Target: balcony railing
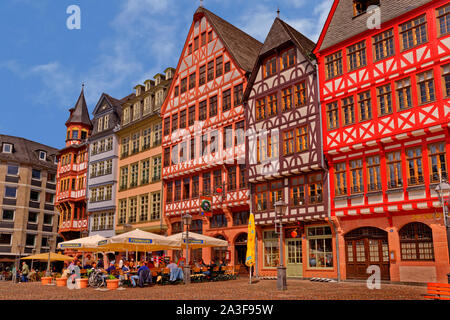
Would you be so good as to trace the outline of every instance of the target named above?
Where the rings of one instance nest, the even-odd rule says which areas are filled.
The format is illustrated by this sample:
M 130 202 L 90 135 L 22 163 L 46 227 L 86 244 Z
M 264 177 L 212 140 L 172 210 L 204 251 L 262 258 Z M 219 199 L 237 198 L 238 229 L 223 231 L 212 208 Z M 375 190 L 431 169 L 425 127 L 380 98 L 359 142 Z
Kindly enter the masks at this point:
M 364 191 L 364 187 L 362 186 L 353 186 L 351 189 L 352 194 L 359 193 L 363 193 Z

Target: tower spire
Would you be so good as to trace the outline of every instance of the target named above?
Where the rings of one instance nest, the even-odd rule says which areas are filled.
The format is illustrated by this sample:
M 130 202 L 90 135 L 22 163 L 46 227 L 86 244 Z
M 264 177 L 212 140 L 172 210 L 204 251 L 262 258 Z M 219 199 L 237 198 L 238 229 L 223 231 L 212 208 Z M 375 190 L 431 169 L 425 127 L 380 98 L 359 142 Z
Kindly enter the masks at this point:
M 280 10 L 278 5 L 277 13 L 277 17 L 280 18 Z
M 203 0 L 200 0 L 200 7 L 203 7 Z

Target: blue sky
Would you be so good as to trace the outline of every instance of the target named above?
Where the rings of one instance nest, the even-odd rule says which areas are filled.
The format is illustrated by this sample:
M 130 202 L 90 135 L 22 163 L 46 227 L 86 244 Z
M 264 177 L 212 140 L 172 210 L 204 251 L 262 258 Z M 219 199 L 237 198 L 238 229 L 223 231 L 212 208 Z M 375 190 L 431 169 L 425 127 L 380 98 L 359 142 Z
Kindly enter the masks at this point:
M 201 0 L 8 0 L 0 2 L 0 35 L 2 42 L 0 53 L 0 133 L 23 137 L 58 148 L 64 147 L 65 123 L 69 115 L 68 109 L 74 106 L 81 89 L 81 83 L 85 82 L 85 91 L 89 112 L 93 109 L 103 91 L 119 99 L 132 92 L 135 85 L 149 79 L 169 66 L 176 67 L 194 13 Z M 276 15 L 277 6 L 281 7 L 281 18 L 314 41 L 317 40 L 332 4 L 332 0 L 204 0 L 204 6 L 216 14 L 263 42 Z M 81 10 L 81 30 L 70 30 L 65 26 L 69 15 L 65 12 L 70 5 L 78 5 Z

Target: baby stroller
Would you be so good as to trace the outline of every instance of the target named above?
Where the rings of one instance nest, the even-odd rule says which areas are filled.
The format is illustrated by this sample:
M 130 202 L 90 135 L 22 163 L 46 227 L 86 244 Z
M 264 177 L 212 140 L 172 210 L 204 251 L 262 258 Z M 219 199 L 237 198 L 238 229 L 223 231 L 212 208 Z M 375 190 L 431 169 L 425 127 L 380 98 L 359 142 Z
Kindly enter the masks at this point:
M 91 272 L 89 276 L 88 281 L 89 286 L 96 288 L 98 288 L 104 285 L 103 276 L 102 278 L 102 273 L 100 270 L 96 269 Z

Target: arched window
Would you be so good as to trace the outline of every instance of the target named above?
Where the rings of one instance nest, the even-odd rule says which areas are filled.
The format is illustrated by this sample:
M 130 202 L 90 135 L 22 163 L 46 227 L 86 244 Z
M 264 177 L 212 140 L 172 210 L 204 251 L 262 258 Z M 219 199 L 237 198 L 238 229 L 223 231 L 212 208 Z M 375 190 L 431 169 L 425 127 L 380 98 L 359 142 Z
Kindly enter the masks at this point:
M 401 252 L 401 256 L 402 260 L 434 260 L 434 253 L 432 236 L 432 232 L 431 228 L 426 225 L 422 223 L 414 222 L 415 223 L 410 223 L 401 228 L 399 232 L 400 240 Z

